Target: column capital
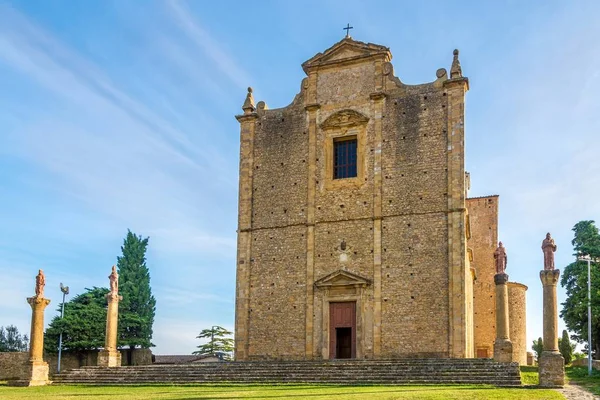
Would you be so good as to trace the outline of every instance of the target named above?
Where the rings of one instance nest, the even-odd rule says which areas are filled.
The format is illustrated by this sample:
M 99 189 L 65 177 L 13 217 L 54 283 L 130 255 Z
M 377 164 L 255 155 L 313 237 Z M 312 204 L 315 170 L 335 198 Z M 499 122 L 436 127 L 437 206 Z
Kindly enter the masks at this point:
M 504 273 L 502 273 L 494 275 L 494 281 L 496 285 L 500 285 L 505 284 L 508 282 L 509 277 L 508 275 Z
M 37 310 L 44 310 L 52 300 L 44 298 L 36 296 L 35 296 L 33 297 L 29 297 L 28 296 L 27 301 L 30 305 L 32 309 Z
M 540 273 L 540 278 L 542 282 L 543 286 L 556 286 L 560 275 L 560 270 L 558 269 L 554 269 L 556 270 L 541 270 Z

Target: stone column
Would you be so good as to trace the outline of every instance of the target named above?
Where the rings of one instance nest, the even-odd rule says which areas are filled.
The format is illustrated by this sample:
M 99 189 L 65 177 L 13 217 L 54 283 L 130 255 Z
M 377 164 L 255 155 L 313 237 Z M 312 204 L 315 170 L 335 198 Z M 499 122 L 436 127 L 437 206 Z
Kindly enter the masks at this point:
M 27 301 L 30 305 L 32 309 L 32 315 L 30 337 L 30 347 L 28 364 L 26 369 L 27 375 L 25 379 L 18 383 L 27 386 L 39 386 L 51 383 L 48 378 L 49 374 L 49 368 L 47 363 L 43 361 L 44 337 L 44 311 L 50 302 L 50 300 L 45 298 L 35 296 L 27 298 Z
M 544 270 L 540 271 L 540 277 L 543 287 L 543 351 L 540 357 L 539 364 L 539 378 L 540 386 L 551 387 L 564 386 L 564 359 L 558 349 L 558 317 L 557 306 L 556 287 L 560 273 L 558 269 L 552 270 Z
M 117 345 L 118 311 L 118 305 L 120 300 L 122 300 L 122 296 L 118 295 L 118 277 L 114 265 L 112 272 L 109 277 L 111 286 L 111 291 L 106 296 L 108 303 L 106 327 L 105 344 L 104 349 L 99 352 L 98 359 L 98 366 L 105 367 L 121 367 L 121 354 L 118 350 Z
M 10 382 L 13 386 L 40 386 L 49 384 L 49 368 L 47 363 L 43 361 L 44 341 L 44 311 L 50 302 L 49 299 L 44 298 L 45 275 L 40 269 L 36 279 L 35 296 L 27 298 L 27 301 L 30 305 L 32 309 L 32 314 L 30 336 L 30 342 L 29 359 L 24 369 L 24 376 L 19 380 Z
M 494 280 L 496 287 L 496 338 L 494 344 L 494 359 L 499 362 L 511 362 L 513 357 L 513 347 L 509 337 L 509 325 L 508 302 L 508 291 L 507 284 L 509 276 L 504 273 L 499 273 L 494 276 Z

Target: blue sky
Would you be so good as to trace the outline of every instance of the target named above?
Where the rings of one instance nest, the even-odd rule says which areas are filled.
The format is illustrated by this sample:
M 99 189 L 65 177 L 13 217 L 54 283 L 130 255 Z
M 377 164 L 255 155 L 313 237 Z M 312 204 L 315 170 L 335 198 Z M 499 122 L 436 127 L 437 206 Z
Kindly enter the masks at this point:
M 434 81 L 436 68 L 450 68 L 453 48 L 459 48 L 463 72 L 471 80 L 466 109 L 467 169 L 471 172 L 472 196 L 500 194 L 500 237 L 508 249 L 510 278 L 528 285 L 528 342 L 541 335 L 541 285 L 538 274 L 543 265 L 540 245 L 546 231 L 552 232 L 558 245 L 557 264 L 561 269 L 572 260 L 571 227 L 581 219 L 600 219 L 600 166 L 598 160 L 600 123 L 600 25 L 597 20 L 599 1 L 389 2 L 330 1 L 276 2 L 88 1 L 0 2 L 0 282 L 0 325 L 14 324 L 27 333 L 31 311 L 24 298 L 33 294 L 34 277 L 40 267 L 47 273 L 46 294 L 53 302 L 46 313 L 47 322 L 54 316 L 61 298 L 59 281 L 70 286 L 73 294 L 93 286 L 104 286 L 128 228 L 150 238 L 148 260 L 157 307 L 154 342 L 156 354 L 190 353 L 199 342 L 195 337 L 201 329 L 217 324 L 233 329 L 239 126 L 233 115 L 240 113 L 247 86 L 253 86 L 256 100 L 265 100 L 271 109 L 290 104 L 304 76 L 300 64 L 340 40 L 349 21 L 354 39 L 390 46 L 396 75 L 407 84 Z M 559 288 L 559 302 L 565 299 Z

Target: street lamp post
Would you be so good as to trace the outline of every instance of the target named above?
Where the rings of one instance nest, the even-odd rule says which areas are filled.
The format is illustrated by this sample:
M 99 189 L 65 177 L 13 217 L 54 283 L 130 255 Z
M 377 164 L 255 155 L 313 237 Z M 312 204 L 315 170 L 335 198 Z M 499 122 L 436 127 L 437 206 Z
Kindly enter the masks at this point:
M 63 294 L 63 298 L 61 310 L 61 321 L 64 317 L 65 296 L 69 294 L 69 287 L 67 286 L 63 286 L 62 281 L 60 284 L 60 289 Z M 61 367 L 62 344 L 62 343 L 62 328 L 59 337 L 58 359 L 57 372 L 60 373 Z
M 588 290 L 587 294 L 588 300 L 588 375 L 592 376 L 592 336 L 591 307 L 591 258 L 589 255 L 579 256 L 579 260 L 586 261 L 588 269 L 588 278 L 587 282 Z

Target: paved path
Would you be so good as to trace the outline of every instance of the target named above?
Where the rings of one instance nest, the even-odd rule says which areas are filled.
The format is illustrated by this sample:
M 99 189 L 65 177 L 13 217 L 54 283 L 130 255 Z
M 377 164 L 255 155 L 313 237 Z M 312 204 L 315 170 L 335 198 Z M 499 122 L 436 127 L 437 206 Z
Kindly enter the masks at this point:
M 563 389 L 556 389 L 564 395 L 567 400 L 589 400 L 600 399 L 600 397 L 596 396 L 589 392 L 576 385 L 570 384 L 565 386 Z

